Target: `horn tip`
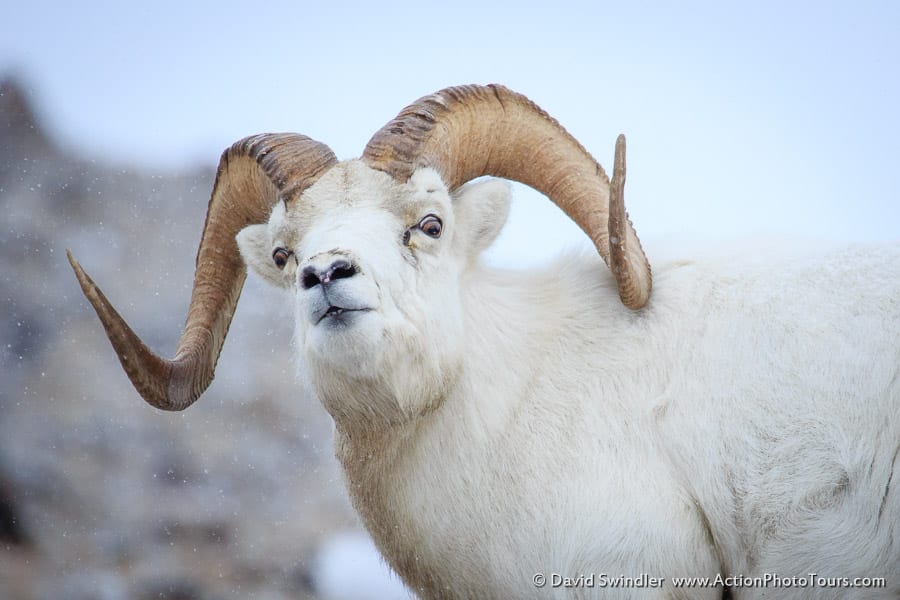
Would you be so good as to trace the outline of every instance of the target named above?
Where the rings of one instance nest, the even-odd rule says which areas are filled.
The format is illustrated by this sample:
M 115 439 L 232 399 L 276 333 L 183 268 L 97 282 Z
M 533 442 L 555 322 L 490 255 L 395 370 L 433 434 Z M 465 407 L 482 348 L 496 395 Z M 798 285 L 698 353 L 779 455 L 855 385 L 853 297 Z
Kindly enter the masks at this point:
M 617 168 L 624 168 L 625 163 L 626 145 L 626 139 L 624 134 L 619 134 L 616 140 L 614 155 L 614 170 Z
M 74 257 L 69 248 L 66 248 L 66 252 L 67 258 L 85 295 L 89 297 L 89 290 L 94 287 L 94 283 L 77 260 Z
M 66 255 L 69 262 L 73 269 L 77 270 L 81 267 L 74 257 L 70 249 L 66 247 Z

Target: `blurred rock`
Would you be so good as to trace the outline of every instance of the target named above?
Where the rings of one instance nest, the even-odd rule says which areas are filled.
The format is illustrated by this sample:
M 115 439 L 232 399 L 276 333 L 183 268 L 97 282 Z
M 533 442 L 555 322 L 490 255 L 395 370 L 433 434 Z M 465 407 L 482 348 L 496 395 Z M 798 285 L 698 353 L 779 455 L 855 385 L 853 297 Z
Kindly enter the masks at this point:
M 0 145 L 0 186 L 4 181 L 4 175 L 9 173 L 17 165 L 12 159 L 14 155 L 20 158 L 42 156 L 53 152 L 52 146 L 48 138 L 40 128 L 29 97 L 30 93 L 21 83 L 11 79 L 0 81 L 0 138 L 16 143 Z
M 124 165 L 103 165 L 61 152 L 41 129 L 24 86 L 8 80 L 0 85 L 0 458 L 0 598 L 39 600 L 59 598 L 188 598 L 225 600 L 240 598 L 313 598 L 313 592 L 297 584 L 297 573 L 309 572 L 317 549 L 336 531 L 359 527 L 345 496 L 331 445 L 331 421 L 318 402 L 304 396 L 294 379 L 290 348 L 292 318 L 280 292 L 249 278 L 217 369 L 217 378 L 202 400 L 185 413 L 165 413 L 145 405 L 126 379 L 93 311 L 82 296 L 64 255 L 67 246 L 151 347 L 165 355 L 173 352 L 184 320 L 192 282 L 194 259 L 214 174 L 213 167 L 182 173 L 147 173 Z
M 21 518 L 21 509 L 17 495 L 8 482 L 4 474 L 0 471 L 0 543 L 12 547 L 21 547 L 31 545 L 31 536 L 26 530 Z

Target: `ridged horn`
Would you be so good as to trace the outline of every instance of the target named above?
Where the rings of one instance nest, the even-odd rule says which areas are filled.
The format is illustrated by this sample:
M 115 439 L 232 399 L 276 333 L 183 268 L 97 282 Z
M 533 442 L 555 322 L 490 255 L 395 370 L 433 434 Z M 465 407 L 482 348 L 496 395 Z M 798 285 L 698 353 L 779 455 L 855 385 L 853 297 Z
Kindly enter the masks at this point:
M 183 410 L 197 400 L 213 380 L 215 367 L 232 319 L 246 276 L 246 268 L 239 253 L 235 237 L 242 228 L 250 224 L 266 222 L 277 200 L 293 201 L 337 161 L 328 147 L 307 137 L 295 134 L 261 134 L 240 140 L 224 152 L 220 160 L 197 255 L 195 276 L 187 319 L 174 358 L 170 360 L 162 358 L 151 351 L 132 330 L 70 253 L 68 257 L 83 291 L 97 313 L 126 373 L 139 393 L 149 404 L 164 410 Z
M 524 183 L 545 194 L 573 219 L 590 238 L 616 279 L 621 300 L 628 308 L 639 309 L 648 301 L 652 285 L 650 265 L 624 209 L 622 184 L 611 200 L 609 177 L 593 157 L 559 123 L 526 97 L 499 85 L 471 85 L 447 88 L 418 100 L 403 110 L 372 137 L 362 157 L 371 167 L 388 173 L 397 181 L 405 182 L 419 167 L 431 167 L 437 170 L 451 190 L 479 176 L 492 175 Z M 624 184 L 625 137 L 620 136 L 616 146 L 616 163 L 621 173 L 617 183 Z

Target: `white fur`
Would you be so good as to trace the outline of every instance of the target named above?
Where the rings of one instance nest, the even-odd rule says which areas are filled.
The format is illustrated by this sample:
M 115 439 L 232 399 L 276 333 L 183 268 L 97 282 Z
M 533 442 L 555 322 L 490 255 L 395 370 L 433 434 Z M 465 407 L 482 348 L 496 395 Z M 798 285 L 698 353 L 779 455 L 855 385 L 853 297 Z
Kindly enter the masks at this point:
M 847 248 L 827 253 L 791 253 L 750 247 L 740 257 L 656 263 L 650 304 L 636 313 L 622 306 L 609 270 L 596 255 L 565 255 L 547 269 L 529 273 L 485 268 L 477 258 L 501 230 L 508 211 L 508 186 L 492 180 L 470 184 L 451 197 L 435 172 L 422 169 L 404 186 L 354 160 L 334 167 L 305 193 L 296 207 L 274 213 L 268 225 L 248 227 L 238 238 L 244 258 L 259 274 L 295 292 L 300 372 L 336 420 L 336 451 L 345 471 L 350 496 L 381 552 L 411 588 L 424 597 L 459 598 L 635 597 L 719 598 L 723 589 L 674 589 L 671 578 L 683 576 L 886 577 L 886 589 L 733 587 L 733 598 L 897 598 L 900 592 L 900 448 L 900 244 Z M 360 273 L 333 283 L 333 293 L 342 302 L 372 308 L 337 326 L 314 324 L 310 315 L 321 302 L 321 287 L 308 290 L 271 269 L 274 246 L 287 245 L 297 256 L 296 274 L 306 265 L 348 256 Z M 596 575 L 666 578 L 661 589 L 534 587 L 533 575 Z M 407 248 L 402 234 L 427 214 L 437 214 L 445 224 L 442 236 L 434 240 L 414 228 Z

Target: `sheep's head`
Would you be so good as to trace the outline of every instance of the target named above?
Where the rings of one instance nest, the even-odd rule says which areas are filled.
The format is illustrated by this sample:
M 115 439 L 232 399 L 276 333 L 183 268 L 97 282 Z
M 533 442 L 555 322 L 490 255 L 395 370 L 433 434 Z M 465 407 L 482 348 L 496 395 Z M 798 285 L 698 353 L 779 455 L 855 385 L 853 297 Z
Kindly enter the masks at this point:
M 510 187 L 502 180 L 491 179 L 465 185 L 451 195 L 437 171 L 428 167 L 417 170 L 404 184 L 356 159 L 336 165 L 293 204 L 277 203 L 267 224 L 249 225 L 237 237 L 243 260 L 267 281 L 289 289 L 295 297 L 296 329 L 295 340 L 302 358 L 302 377 L 312 382 L 331 413 L 338 418 L 345 413 L 396 423 L 432 408 L 462 359 L 462 317 L 457 283 L 464 269 L 493 241 L 507 219 Z
M 462 319 L 458 290 L 460 273 L 497 235 L 509 210 L 506 185 L 493 180 L 465 185 L 479 176 L 492 175 L 523 182 L 548 195 L 589 235 L 616 278 L 623 303 L 634 310 L 646 304 L 651 286 L 650 269 L 623 207 L 624 137 L 617 142 L 613 183 L 584 148 L 555 121 L 526 98 L 499 86 L 448 88 L 411 104 L 371 139 L 361 159 L 338 163 L 327 146 L 294 134 L 270 134 L 244 139 L 225 152 L 221 161 L 200 246 L 189 316 L 174 360 L 164 360 L 146 348 L 77 263 L 70 258 L 82 288 L 99 315 L 129 377 L 146 401 L 160 408 L 179 411 L 194 402 L 209 384 L 246 274 L 244 261 L 270 282 L 293 289 L 296 296 L 297 338 L 307 372 L 336 418 L 342 410 L 371 411 L 371 417 L 406 418 L 429 409 L 459 362 Z M 327 399 L 346 397 L 352 389 L 394 390 L 348 407 Z M 357 385 L 388 377 L 380 386 Z

